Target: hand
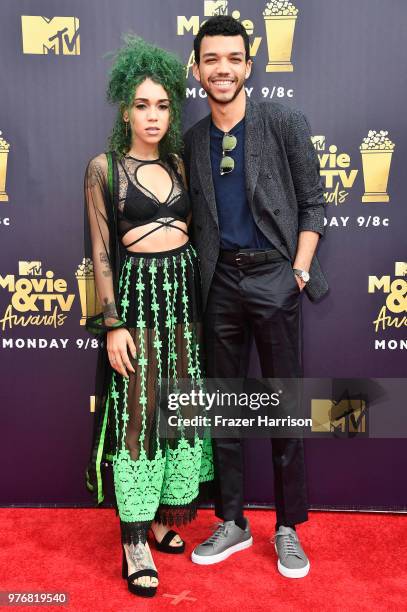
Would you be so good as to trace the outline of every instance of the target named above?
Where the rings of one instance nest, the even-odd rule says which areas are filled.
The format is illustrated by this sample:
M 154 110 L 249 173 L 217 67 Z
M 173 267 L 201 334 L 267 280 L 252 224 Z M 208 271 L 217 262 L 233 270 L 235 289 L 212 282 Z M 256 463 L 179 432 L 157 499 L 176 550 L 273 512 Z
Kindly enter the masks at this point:
M 128 379 L 129 377 L 127 370 L 135 374 L 135 371 L 129 360 L 128 351 L 130 351 L 131 355 L 136 359 L 136 348 L 133 340 L 128 330 L 122 328 L 115 330 L 111 330 L 107 332 L 107 351 L 111 367 Z
M 301 293 L 302 289 L 303 290 L 306 284 L 296 273 L 295 276 L 295 277 Z

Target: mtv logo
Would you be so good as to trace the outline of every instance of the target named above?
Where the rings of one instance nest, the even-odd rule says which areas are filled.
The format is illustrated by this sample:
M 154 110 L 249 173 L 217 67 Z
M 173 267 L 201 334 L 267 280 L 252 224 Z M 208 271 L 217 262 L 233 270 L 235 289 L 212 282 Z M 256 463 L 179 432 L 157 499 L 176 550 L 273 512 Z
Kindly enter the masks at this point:
M 41 261 L 19 261 L 19 276 L 41 276 L 42 272 L 42 266 Z
M 319 136 L 311 136 L 311 140 L 316 150 L 323 151 L 325 150 L 325 136 L 321 135 L 317 135 Z
M 209 17 L 223 15 L 227 15 L 228 11 L 227 7 L 229 2 L 226 0 L 204 0 L 204 16 Z
M 405 262 L 395 262 L 395 276 L 406 276 L 407 274 L 407 263 Z
M 49 18 L 41 16 L 27 16 L 21 16 L 22 30 L 23 54 L 80 55 L 79 19 L 76 17 L 55 17 Z
M 313 399 L 311 405 L 312 431 L 316 432 L 325 433 L 354 434 L 367 434 L 367 428 L 366 423 L 367 409 L 366 404 L 363 400 L 357 399 L 346 399 L 334 404 L 331 400 Z

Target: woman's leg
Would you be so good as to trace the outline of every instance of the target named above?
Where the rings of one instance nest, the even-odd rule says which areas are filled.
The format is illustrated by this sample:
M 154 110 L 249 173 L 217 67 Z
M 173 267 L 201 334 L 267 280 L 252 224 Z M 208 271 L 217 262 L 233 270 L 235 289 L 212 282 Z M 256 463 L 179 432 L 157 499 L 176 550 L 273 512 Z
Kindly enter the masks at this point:
M 161 483 L 160 452 L 156 447 L 156 456 L 152 458 L 153 449 L 150 448 L 151 424 L 151 413 L 148 409 L 148 403 L 145 410 L 141 410 L 140 395 L 137 376 L 139 367 L 136 366 L 136 375 L 130 374 L 128 381 L 115 373 L 112 385 L 112 399 L 117 402 L 116 434 L 118 434 L 119 450 L 113 461 L 113 470 L 116 499 L 120 519 L 121 539 L 127 557 L 128 575 L 140 570 L 148 568 L 156 569 L 147 540 L 147 534 L 152 522 L 158 502 Z M 142 586 L 157 586 L 158 582 L 157 578 L 146 576 L 137 579 L 133 582 Z M 121 404 L 122 412 L 118 409 Z
M 147 533 L 154 518 L 159 501 L 164 465 L 164 454 L 159 445 L 155 425 L 155 387 L 157 376 L 157 361 L 154 357 L 155 350 L 148 315 L 151 299 L 148 272 L 140 261 L 135 267 L 129 257 L 123 268 L 120 283 L 120 301 L 122 308 L 121 316 L 125 320 L 136 347 L 136 360 L 129 356 L 135 371 L 126 378 L 114 372 L 110 389 L 111 413 L 110 427 L 114 427 L 114 437 L 116 441 L 116 451 L 113 461 L 113 470 L 116 502 L 120 520 L 121 540 L 126 552 L 129 574 L 133 568 L 155 567 L 147 543 Z M 139 584 L 154 586 L 157 582 L 156 578 L 143 577 L 135 581 Z

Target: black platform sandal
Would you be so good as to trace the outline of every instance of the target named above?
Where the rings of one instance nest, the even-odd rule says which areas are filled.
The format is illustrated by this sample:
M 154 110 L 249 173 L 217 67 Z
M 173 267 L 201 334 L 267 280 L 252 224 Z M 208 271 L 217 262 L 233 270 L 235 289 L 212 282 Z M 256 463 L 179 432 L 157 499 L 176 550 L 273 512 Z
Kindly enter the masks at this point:
M 158 572 L 152 568 L 148 568 L 134 572 L 128 576 L 128 564 L 126 554 L 123 547 L 122 571 L 122 575 L 123 579 L 127 580 L 128 588 L 131 593 L 138 595 L 142 597 L 152 597 L 156 594 L 157 586 L 151 586 L 147 587 L 133 583 L 133 580 L 146 576 L 158 578 Z
M 183 541 L 181 545 L 177 545 L 171 546 L 170 543 L 175 536 L 179 536 L 179 534 L 173 530 L 169 530 L 164 536 L 159 543 L 155 535 L 153 531 L 153 533 L 155 544 L 156 549 L 161 552 L 172 554 L 182 554 L 185 550 L 185 542 Z

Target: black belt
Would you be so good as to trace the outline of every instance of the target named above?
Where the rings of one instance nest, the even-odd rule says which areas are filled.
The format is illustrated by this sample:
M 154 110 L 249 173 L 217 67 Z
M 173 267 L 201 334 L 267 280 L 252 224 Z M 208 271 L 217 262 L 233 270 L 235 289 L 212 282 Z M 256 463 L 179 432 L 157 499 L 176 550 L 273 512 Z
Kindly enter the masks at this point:
M 260 263 L 264 263 L 274 261 L 285 259 L 285 257 L 276 249 L 260 251 L 256 250 L 249 250 L 245 250 L 235 251 L 221 250 L 219 256 L 218 261 L 224 263 L 237 266 L 242 266 Z

